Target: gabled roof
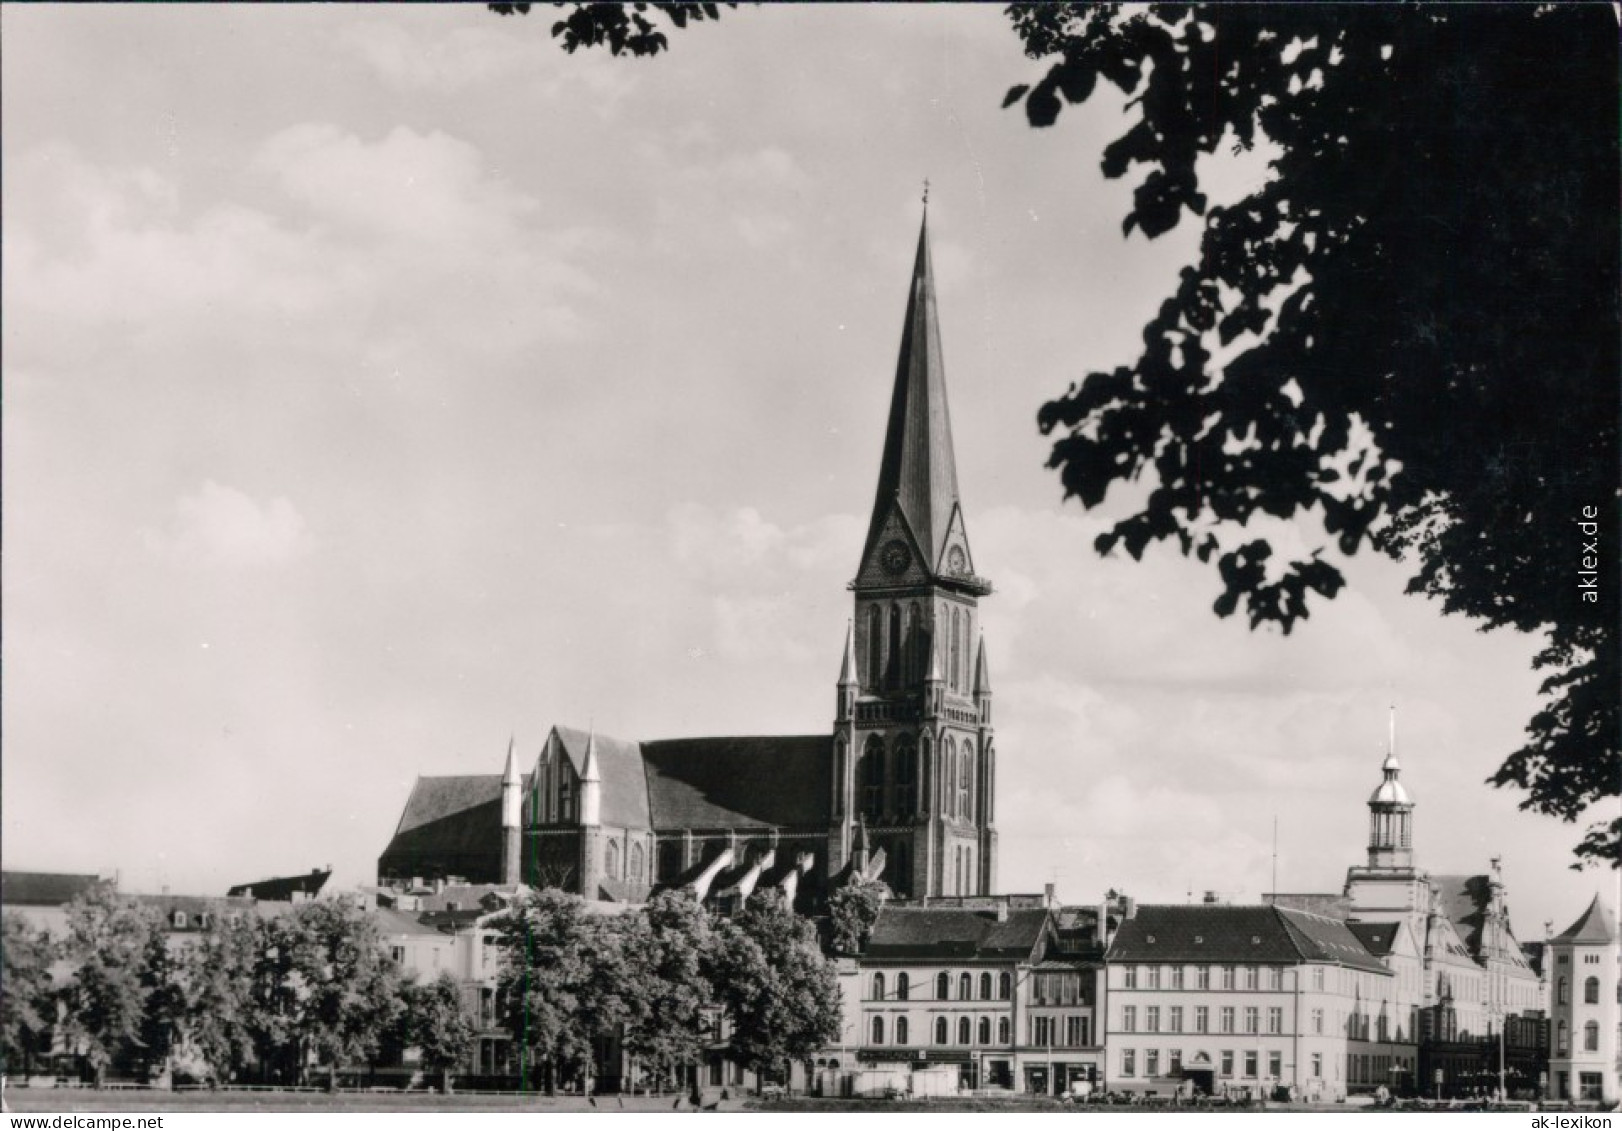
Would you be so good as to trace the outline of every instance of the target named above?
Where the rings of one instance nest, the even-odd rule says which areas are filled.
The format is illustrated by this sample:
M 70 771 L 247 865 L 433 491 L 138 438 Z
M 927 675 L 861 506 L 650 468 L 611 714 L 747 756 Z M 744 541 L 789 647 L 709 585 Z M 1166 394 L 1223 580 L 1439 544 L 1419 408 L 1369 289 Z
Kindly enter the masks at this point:
M 1456 933 L 1473 955 L 1479 954 L 1482 944 L 1483 928 L 1491 901 L 1491 887 L 1489 878 L 1484 875 L 1450 875 L 1432 874 L 1430 881 L 1442 911 L 1453 924 Z
M 1555 942 L 1588 945 L 1603 945 L 1614 941 L 1617 935 L 1611 914 L 1597 894 L 1578 920 L 1551 941 Z
M 228 896 L 241 896 L 270 901 L 290 901 L 295 892 L 314 896 L 319 893 L 331 875 L 330 869 L 325 870 L 315 869 L 308 873 L 295 876 L 276 877 L 245 884 L 234 885 L 228 889 Z
M 1018 960 L 1031 958 L 1043 936 L 1050 915 L 1046 909 L 1019 909 L 1009 911 L 1005 920 L 999 923 L 996 911 L 924 907 L 897 907 L 883 906 L 867 945 L 866 953 L 870 958 L 988 960 Z
M 593 747 L 600 781 L 601 799 L 600 819 L 603 825 L 636 828 L 650 828 L 647 784 L 642 763 L 641 744 L 593 732 L 558 726 L 553 728 L 577 776 L 583 776 L 586 770 L 586 754 L 588 743 Z
M 112 886 L 111 882 L 93 874 L 82 874 L 0 871 L 0 903 L 13 906 L 61 906 L 99 886 Z
M 642 763 L 645 768 L 645 790 L 654 829 L 745 827 L 825 827 L 830 820 L 832 740 L 829 735 L 674 739 L 643 743 Z
M 1377 957 L 1384 957 L 1391 954 L 1401 927 L 1401 922 L 1356 922 L 1347 924 L 1348 930 L 1353 934 L 1369 953 Z
M 926 218 L 920 230 L 875 500 L 862 561 L 872 558 L 892 501 L 897 501 L 907 524 L 926 556 L 925 568 L 936 573 L 958 494 Z
M 437 927 L 421 921 L 416 915 L 389 908 L 374 908 L 369 911 L 381 934 L 386 937 L 403 936 L 424 936 L 441 937 L 442 933 Z
M 1121 924 L 1107 955 L 1108 962 L 1156 963 L 1161 962 L 1274 964 L 1279 963 L 1331 962 L 1373 972 L 1388 973 L 1341 920 L 1278 907 L 1196 904 L 1138 906 L 1135 915 Z
M 501 823 L 501 774 L 426 776 L 417 778 L 395 833 L 380 859 L 380 870 L 400 874 L 441 874 L 448 871 L 474 879 L 499 876 L 502 838 Z

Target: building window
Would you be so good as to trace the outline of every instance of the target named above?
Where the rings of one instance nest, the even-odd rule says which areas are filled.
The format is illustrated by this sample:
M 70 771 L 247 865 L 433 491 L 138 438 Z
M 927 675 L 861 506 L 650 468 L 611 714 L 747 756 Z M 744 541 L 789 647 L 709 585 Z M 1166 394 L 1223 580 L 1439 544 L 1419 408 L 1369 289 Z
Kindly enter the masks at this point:
M 1221 1064 L 1220 1073 L 1223 1077 L 1232 1077 L 1234 1074 L 1234 1052 L 1230 1049 L 1225 1049 L 1221 1051 L 1220 1066 Z
M 1243 967 L 1243 987 L 1248 990 L 1254 990 L 1258 988 L 1258 971 L 1256 967 L 1251 966 Z
M 1146 969 L 1146 988 L 1159 990 L 1161 981 L 1161 972 L 1159 966 L 1151 966 Z
M 1321 1035 L 1324 1031 L 1324 1010 L 1321 1008 L 1314 1008 L 1311 1013 L 1311 1017 L 1312 1033 Z
M 560 823 L 566 823 L 572 821 L 574 817 L 572 783 L 570 775 L 560 769 L 558 787 L 558 810 Z
M 1323 967 L 1314 967 L 1312 974 L 1312 988 L 1317 991 L 1322 991 L 1325 987 L 1325 973 Z
M 1282 969 L 1277 967 L 1270 967 L 1267 971 L 1267 989 L 1276 991 L 1282 989 Z
M 871 1025 L 871 1043 L 874 1045 L 882 1045 L 884 1042 L 884 1019 L 881 1017 L 873 1017 Z
M 1176 966 L 1171 969 L 1170 976 L 1170 988 L 1176 990 L 1184 990 L 1185 972 L 1184 966 Z
M 1556 988 L 1556 1003 L 1562 1005 L 1569 1004 L 1569 993 L 1568 980 L 1564 977 L 1557 979 Z
M 1254 1078 L 1257 1076 L 1258 1064 L 1258 1054 L 1256 1050 L 1247 1050 L 1244 1055 L 1245 1078 Z
M 1322 1068 L 1323 1062 L 1321 1053 L 1313 1053 L 1311 1056 L 1311 1076 L 1316 1079 L 1322 1079 Z
M 1180 1006 L 1174 1006 L 1169 1008 L 1169 1021 L 1168 1028 L 1170 1032 L 1179 1033 L 1183 1031 L 1183 1024 L 1184 1008 Z
M 1595 1072 L 1580 1072 L 1579 1077 L 1579 1100 L 1596 1101 L 1603 1099 L 1603 1074 Z
M 999 1044 L 1006 1045 L 1011 1042 L 1011 1024 L 1009 1018 L 1003 1017 L 998 1020 L 997 1032 Z
M 1150 1006 L 1146 1008 L 1145 1029 L 1148 1032 L 1159 1032 L 1160 1028 L 1160 1006 Z
M 1136 966 L 1126 966 L 1123 971 L 1123 988 L 1128 989 L 1134 989 L 1138 988 L 1138 972 Z
M 917 776 L 917 760 L 916 753 L 910 741 L 902 740 L 897 747 L 894 770 L 896 794 L 895 806 L 898 813 L 904 816 L 912 816 L 916 808 L 917 794 L 916 786 Z
M 981 974 L 979 981 L 979 995 L 982 1000 L 987 1000 L 991 999 L 992 993 L 992 979 L 989 971 Z
M 1584 1002 L 1588 1004 L 1598 1004 L 1600 999 L 1600 985 L 1598 977 L 1590 977 L 1585 980 L 1584 987 Z
M 1086 1018 L 1075 1016 L 1066 1017 L 1065 1027 L 1066 1031 L 1066 1046 L 1071 1047 L 1082 1047 L 1088 1043 L 1088 1038 Z
M 971 795 L 972 763 L 972 754 L 968 743 L 965 743 L 961 755 L 959 783 L 959 804 L 958 811 L 961 817 L 972 818 Z
M 910 981 L 907 973 L 903 972 L 898 974 L 896 979 L 895 998 L 899 1001 L 906 1001 L 909 999 L 910 987 Z
M 1220 1031 L 1223 1033 L 1233 1033 L 1235 1030 L 1235 1008 L 1231 1006 L 1223 1006 L 1220 1012 Z
M 897 1018 L 895 1024 L 895 1039 L 897 1045 L 905 1045 L 909 1043 L 909 1026 L 908 1019 L 904 1016 Z
M 1122 1049 L 1121 1073 L 1122 1077 L 1133 1077 L 1136 1073 L 1136 1049 Z
M 950 983 L 950 974 L 943 972 L 937 976 L 936 983 L 936 995 L 939 1000 L 945 1000 L 949 999 Z
M 971 1023 L 968 1017 L 963 1017 L 959 1018 L 957 1030 L 958 1042 L 961 1045 L 969 1045 L 971 1042 Z
M 172 923 L 174 928 L 183 929 L 187 926 L 187 915 L 184 911 L 176 910 L 172 916 Z
M 620 879 L 620 856 L 618 844 L 614 841 L 609 841 L 606 846 L 605 855 L 605 874 L 612 879 Z
M 645 851 L 642 843 L 633 843 L 630 854 L 630 880 L 640 882 L 644 879 L 645 867 Z
M 865 744 L 863 762 L 863 813 L 871 820 L 879 819 L 883 815 L 885 768 L 885 753 L 883 740 L 879 735 L 872 735 Z
M 1202 1034 L 1209 1032 L 1209 1007 L 1205 1006 L 1196 1006 L 1194 1019 L 1195 1023 L 1194 1032 Z
M 1207 966 L 1200 966 L 1196 968 L 1196 988 L 1200 990 L 1208 990 L 1210 987 L 1210 968 Z
M 978 1043 L 982 1045 L 989 1045 L 991 1042 L 991 1030 L 989 1018 L 982 1017 L 978 1022 Z
M 1562 1020 L 1556 1023 L 1555 1048 L 1555 1056 L 1560 1057 L 1569 1056 L 1569 1029 L 1566 1021 Z
M 1282 1078 L 1282 1053 L 1276 1050 L 1268 1052 L 1268 1076 L 1276 1080 Z
M 1136 1032 L 1136 1024 L 1137 1010 L 1135 1006 L 1129 1005 L 1123 1007 L 1122 1012 L 1122 1032 Z
M 1011 975 L 1007 973 L 1002 973 L 999 978 L 999 997 L 1004 1000 L 1009 1000 L 1012 996 L 1012 980 Z
M 965 972 L 959 975 L 958 984 L 958 990 L 959 998 L 965 1001 L 972 1000 L 972 979 L 969 973 Z
M 871 995 L 873 999 L 882 1001 L 885 997 L 885 979 L 883 973 L 874 973 L 872 980 L 872 990 Z
M 1283 1007 L 1270 1007 L 1268 1011 L 1268 1034 L 1282 1034 Z
M 942 1046 L 949 1044 L 948 1027 L 948 1023 L 945 1017 L 941 1017 L 936 1019 L 934 1031 L 934 1044 Z
M 1587 1052 L 1597 1052 L 1599 1048 L 1599 1026 L 1597 1022 L 1592 1021 L 1585 1023 L 1584 1030 L 1583 1049 Z
M 1159 1075 L 1159 1049 L 1152 1049 L 1145 1052 L 1144 1063 L 1145 1077 L 1153 1077 Z
M 1258 1007 L 1250 1006 L 1245 1008 L 1244 1021 L 1245 1027 L 1244 1031 L 1248 1034 L 1255 1034 L 1259 1032 L 1259 1011 Z
M 404 962 L 405 958 L 405 948 L 402 946 L 391 946 L 390 953 L 392 961 L 398 964 Z
M 1234 968 L 1231 966 L 1224 966 L 1220 968 L 1220 988 L 1223 990 L 1234 990 L 1235 982 Z
M 1174 1077 L 1182 1075 L 1182 1050 L 1173 1048 L 1169 1051 L 1168 1058 L 1168 1074 Z

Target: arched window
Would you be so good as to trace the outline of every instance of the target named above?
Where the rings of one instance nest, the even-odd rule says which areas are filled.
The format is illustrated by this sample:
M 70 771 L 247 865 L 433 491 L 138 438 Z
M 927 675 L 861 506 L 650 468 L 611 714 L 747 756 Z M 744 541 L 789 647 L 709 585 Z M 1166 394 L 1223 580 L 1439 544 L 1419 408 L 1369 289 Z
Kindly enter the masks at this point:
M 898 1045 L 905 1045 L 909 1043 L 909 1026 L 908 1019 L 904 1016 L 896 1018 L 895 1029 L 895 1043 Z
M 940 1000 L 948 1000 L 950 995 L 950 977 L 948 973 L 942 972 L 937 976 L 936 983 L 936 997 Z
M 836 755 L 833 782 L 834 795 L 833 800 L 833 811 L 835 816 L 842 816 L 844 812 L 844 805 L 846 786 L 846 769 L 847 749 L 843 737 L 836 742 L 835 751 Z
M 967 1045 L 971 1043 L 971 1024 L 970 1019 L 966 1017 L 959 1018 L 957 1030 L 958 1043 L 962 1045 Z
M 1556 1003 L 1562 1005 L 1569 1004 L 1569 991 L 1568 980 L 1564 977 L 1557 979 L 1556 988 Z
M 641 882 L 645 874 L 645 849 L 641 843 L 637 842 L 632 845 L 630 853 L 630 879 L 637 882 Z
M 878 734 L 869 737 L 865 746 L 863 760 L 863 812 L 870 820 L 880 818 L 883 812 L 885 769 L 885 753 L 883 740 Z
M 972 1000 L 972 979 L 970 974 L 966 972 L 960 975 L 958 981 L 958 995 L 960 999 L 965 1001 Z
M 989 1018 L 981 1017 L 978 1022 L 978 1043 L 982 1045 L 989 1045 L 991 1042 L 991 1031 Z
M 872 980 L 872 998 L 876 1000 L 883 1000 L 885 997 L 885 979 L 883 973 L 874 973 Z
M 956 789 L 956 765 L 955 742 L 948 736 L 943 741 L 943 784 L 945 792 L 943 799 L 943 812 L 948 815 L 955 815 Z
M 606 847 L 605 870 L 608 877 L 616 879 L 620 878 L 620 854 L 617 842 L 609 841 Z
M 886 673 L 887 677 L 886 682 L 893 687 L 899 685 L 901 677 L 901 612 L 899 606 L 891 605 L 889 613 L 888 663 Z
M 920 802 L 918 811 L 922 814 L 927 814 L 930 810 L 930 802 L 933 777 L 930 759 L 930 743 L 928 737 L 922 737 L 920 741 L 918 764 L 922 775 L 920 783 L 919 796 Z
M 882 650 L 883 638 L 881 609 L 877 605 L 870 607 L 868 633 L 868 647 L 867 686 L 871 689 L 876 689 L 880 685 L 882 674 Z
M 917 766 L 916 753 L 909 738 L 899 738 L 895 757 L 894 774 L 896 795 L 895 806 L 897 813 L 904 817 L 911 816 L 916 808 L 916 794 Z
M 999 980 L 999 998 L 1006 1000 L 1011 999 L 1012 993 L 1012 979 L 1010 974 L 1005 972 L 1000 975 Z
M 972 816 L 971 799 L 972 767 L 972 753 L 968 743 L 965 743 L 960 758 L 958 781 L 959 797 L 957 812 L 959 816 L 967 818 Z
M 998 1043 L 1004 1045 L 1010 1043 L 1011 1035 L 1011 1025 L 1008 1018 L 1004 1017 L 998 1020 L 997 1035 Z
M 874 1045 L 882 1045 L 884 1042 L 884 1019 L 881 1017 L 873 1017 L 871 1027 L 871 1043 Z
M 926 659 L 926 632 L 924 626 L 921 607 L 916 601 L 909 606 L 907 621 L 909 681 L 920 680 L 927 674 Z
M 571 774 L 560 767 L 558 778 L 558 819 L 560 823 L 567 823 L 573 820 L 574 814 L 573 810 L 572 779 Z
M 934 1044 L 939 1045 L 944 1045 L 948 1044 L 948 1023 L 945 1017 L 936 1018 L 934 1036 Z
M 1598 1004 L 1600 999 L 1600 987 L 1599 978 L 1591 976 L 1584 981 L 1584 1002 L 1588 1004 Z
M 885 871 L 888 883 L 894 893 L 903 897 L 911 895 L 911 872 L 910 843 L 905 840 L 896 840 L 889 847 Z
M 979 984 L 979 996 L 981 1000 L 989 1000 L 992 996 L 992 978 L 990 972 L 985 972 L 980 975 Z
M 1599 1048 L 1599 1026 L 1597 1022 L 1589 1021 L 1584 1026 L 1584 1035 L 1583 1050 L 1589 1052 L 1597 1052 Z
M 982 799 L 983 819 L 986 824 L 990 824 L 995 821 L 994 810 L 994 789 L 996 776 L 995 765 L 995 748 L 988 745 L 985 755 L 986 761 L 986 785 Z
M 910 980 L 907 973 L 903 972 L 897 975 L 895 991 L 895 998 L 899 1001 L 904 1001 L 908 1000 L 910 991 Z

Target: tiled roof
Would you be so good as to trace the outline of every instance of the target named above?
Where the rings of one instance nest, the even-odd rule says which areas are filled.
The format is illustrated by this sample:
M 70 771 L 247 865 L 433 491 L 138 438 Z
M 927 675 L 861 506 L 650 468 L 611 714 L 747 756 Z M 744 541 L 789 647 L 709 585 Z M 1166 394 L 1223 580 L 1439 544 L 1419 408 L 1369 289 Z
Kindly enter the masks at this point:
M 1331 893 L 1271 893 L 1263 897 L 1264 902 L 1274 906 L 1305 911 L 1331 918 L 1346 919 L 1350 910 L 1350 900 L 1343 895 Z
M 270 901 L 290 901 L 295 891 L 311 895 L 318 894 L 331 875 L 330 869 L 325 871 L 317 869 L 301 875 L 286 877 L 277 877 L 246 884 L 235 885 L 228 889 L 228 896 L 244 896 Z
M 1401 926 L 1394 922 L 1356 922 L 1347 924 L 1348 929 L 1372 956 L 1383 957 L 1391 953 Z
M 643 768 L 642 748 L 640 744 L 596 733 L 594 739 L 601 782 L 600 792 L 601 802 L 600 819 L 604 825 L 634 828 L 649 828 L 649 791 Z M 584 773 L 587 744 L 594 736 L 587 731 L 559 726 L 553 728 L 576 774 Z
M 416 915 L 387 908 L 373 908 L 370 912 L 381 934 L 387 937 L 406 935 L 415 936 L 419 935 L 438 936 L 442 934 L 434 925 L 420 921 Z
M 898 908 L 886 906 L 880 911 L 867 946 L 868 957 L 879 958 L 1021 959 L 1034 953 L 1048 919 L 1048 911 L 1041 909 L 1009 911 L 1006 921 L 998 922 L 996 911 L 976 911 L 947 908 Z
M 15 906 L 59 906 L 70 902 L 78 896 L 101 884 L 111 886 L 111 882 L 93 874 L 79 874 L 2 871 L 0 875 L 0 903 Z
M 831 737 L 824 735 L 804 736 L 675 739 L 644 743 L 642 749 L 653 828 L 659 829 L 747 827 L 825 827 L 829 820 L 831 781 Z
M 1141 905 L 1134 916 L 1123 922 L 1108 952 L 1108 962 L 1166 962 L 1297 963 L 1305 961 L 1333 962 L 1364 970 L 1387 972 L 1340 920 L 1269 906 L 1195 905 Z
M 1484 875 L 1445 875 L 1433 874 L 1430 878 L 1431 886 L 1438 896 L 1444 913 L 1454 925 L 1455 931 L 1473 955 L 1479 954 L 1482 943 L 1483 927 L 1491 899 L 1490 879 Z
M 1617 939 L 1616 930 L 1610 913 L 1597 894 L 1578 920 L 1551 941 L 1580 944 L 1605 944 Z
M 401 875 L 434 875 L 449 872 L 472 879 L 497 878 L 500 870 L 501 832 L 500 774 L 427 777 L 419 777 L 408 800 L 396 832 L 379 861 L 380 872 Z

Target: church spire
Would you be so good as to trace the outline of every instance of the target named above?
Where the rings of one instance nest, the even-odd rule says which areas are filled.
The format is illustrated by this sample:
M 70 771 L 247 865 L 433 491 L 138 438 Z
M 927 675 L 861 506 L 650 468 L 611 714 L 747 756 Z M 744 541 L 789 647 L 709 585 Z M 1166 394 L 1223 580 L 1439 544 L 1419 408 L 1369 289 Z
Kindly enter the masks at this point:
M 926 212 L 919 235 L 875 500 L 863 560 L 874 554 L 893 501 L 898 507 L 925 558 L 924 567 L 931 573 L 940 572 L 940 559 L 958 501 L 958 492 L 932 269 Z

